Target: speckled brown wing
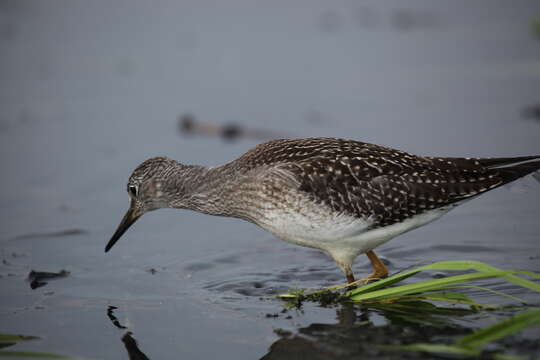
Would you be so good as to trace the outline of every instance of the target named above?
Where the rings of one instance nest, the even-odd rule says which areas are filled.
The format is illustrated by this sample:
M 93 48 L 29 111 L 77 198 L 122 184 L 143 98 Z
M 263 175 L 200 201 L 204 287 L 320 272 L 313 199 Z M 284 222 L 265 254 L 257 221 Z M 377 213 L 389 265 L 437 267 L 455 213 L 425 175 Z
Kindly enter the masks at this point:
M 499 166 L 537 158 L 536 157 L 480 159 L 472 158 L 440 158 L 416 156 L 404 152 L 381 146 L 350 140 L 326 138 L 314 138 L 294 140 L 277 140 L 262 144 L 253 149 L 237 160 L 246 170 L 265 165 L 278 165 L 294 174 L 299 183 L 299 189 L 316 202 L 325 203 L 336 211 L 373 220 L 375 226 L 390 225 L 426 211 L 449 206 L 475 196 L 525 175 L 525 170 L 515 171 L 516 167 L 498 168 Z M 533 165 L 527 173 L 539 168 Z
M 468 166 L 464 167 L 455 167 L 450 161 L 411 156 L 406 164 L 401 157 L 401 163 L 394 162 L 389 155 L 383 157 L 380 153 L 375 162 L 371 158 L 342 156 L 335 159 L 318 159 L 290 165 L 290 169 L 301 179 L 300 190 L 313 197 L 314 201 L 322 201 L 337 211 L 373 220 L 375 226 L 390 225 L 426 211 L 444 207 L 477 195 L 503 183 L 494 171 L 474 165 L 474 160 L 461 160 Z
M 340 158 L 351 158 L 358 157 L 371 159 L 371 166 L 367 166 L 363 171 L 368 178 L 372 174 L 376 174 L 377 158 L 386 157 L 389 161 L 382 165 L 389 170 L 395 165 L 404 167 L 411 160 L 429 163 L 425 158 L 414 157 L 404 152 L 372 144 L 351 140 L 331 138 L 308 138 L 306 139 L 281 139 L 259 144 L 228 165 L 235 169 L 249 170 L 266 165 L 274 165 L 288 163 L 303 163 L 308 165 L 313 162 L 316 166 L 319 162 L 331 161 Z

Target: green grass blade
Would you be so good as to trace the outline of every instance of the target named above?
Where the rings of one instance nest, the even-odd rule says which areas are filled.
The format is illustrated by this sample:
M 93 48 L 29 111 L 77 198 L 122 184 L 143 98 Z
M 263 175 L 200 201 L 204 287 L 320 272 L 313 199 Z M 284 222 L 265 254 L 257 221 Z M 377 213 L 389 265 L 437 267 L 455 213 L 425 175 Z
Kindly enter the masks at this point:
M 485 271 L 494 270 L 485 264 L 475 261 L 459 261 L 443 261 L 423 266 L 391 276 L 391 277 L 354 289 L 346 293 L 345 296 L 352 296 L 361 294 L 379 289 L 403 280 L 418 273 L 418 272 L 426 270 L 442 270 L 465 271 L 470 270 Z
M 443 261 L 420 267 L 421 268 L 415 269 L 420 271 L 427 270 L 448 270 L 459 271 L 474 270 L 480 272 L 485 272 L 502 271 L 502 270 L 478 261 L 470 261 Z M 514 275 L 512 274 L 521 274 L 540 279 L 540 275 L 524 271 L 514 271 L 501 277 L 508 281 L 529 289 L 540 292 L 540 284 Z
M 526 275 L 532 277 L 533 277 L 540 280 L 540 274 L 532 273 L 534 272 L 522 271 L 517 271 L 517 273 Z
M 461 261 L 441 261 L 414 269 L 419 271 L 428 270 L 436 270 L 459 271 L 475 270 L 479 272 L 502 271 L 502 270 L 484 263 L 477 261 L 463 260 Z M 520 285 L 536 291 L 540 291 L 540 284 L 521 278 L 511 274 L 504 276 L 507 280 L 512 282 L 517 281 Z M 523 271 L 514 271 L 515 274 L 521 274 L 540 279 L 540 275 L 531 272 Z
M 411 299 L 409 301 L 389 302 L 391 303 L 381 302 L 370 304 L 370 308 L 383 313 L 384 317 L 399 318 L 411 323 L 425 324 L 429 323 L 433 325 L 450 325 L 453 323 L 453 319 L 475 313 L 474 311 L 461 307 L 445 307 L 437 306 L 429 302 Z
M 417 295 L 411 295 L 410 298 L 413 299 L 415 298 L 419 300 L 428 301 L 444 302 L 452 304 L 457 304 L 468 305 L 474 308 L 494 309 L 498 308 L 497 306 L 487 305 L 478 303 L 462 293 L 456 292 L 450 292 L 444 291 L 442 292 L 436 292 L 428 293 Z M 400 297 L 399 300 L 402 301 L 406 301 L 409 297 Z
M 466 260 L 456 260 L 452 261 L 442 261 L 423 266 L 417 269 L 424 270 L 432 270 L 465 271 L 469 270 L 484 271 L 489 271 L 498 270 L 484 263 L 478 261 Z
M 456 356 L 459 358 L 476 358 L 481 355 L 481 350 L 469 349 L 453 345 L 428 344 L 420 343 L 418 344 L 400 346 L 384 346 L 385 349 L 403 351 L 412 351 L 425 352 L 433 354 Z M 492 359 L 497 360 L 524 360 L 524 357 L 502 354 L 492 354 Z
M 327 291 L 331 291 L 338 290 L 350 287 L 352 285 L 362 285 L 361 287 L 351 290 L 344 294 L 344 296 L 348 296 L 353 293 L 355 294 L 367 292 L 387 286 L 391 285 L 395 283 L 403 280 L 414 275 L 420 271 L 420 268 L 402 272 L 400 272 L 387 278 L 376 281 L 365 285 L 361 283 L 361 280 L 357 280 L 354 284 L 343 284 L 325 288 L 304 294 L 309 295 Z M 285 294 L 283 295 L 278 295 L 278 297 L 290 298 L 292 294 Z
M 25 341 L 29 341 L 39 339 L 39 337 L 33 336 L 22 335 L 8 334 L 1 334 L 0 332 L 0 345 L 5 344 L 13 344 Z
M 459 301 L 474 302 L 471 298 L 464 294 L 459 292 L 453 292 L 444 291 L 440 292 L 436 292 L 424 294 L 422 294 L 422 296 L 427 297 L 434 300 L 447 301 Z
M 460 271 L 465 271 L 476 270 L 477 274 L 467 274 L 467 275 L 490 274 L 499 273 L 495 275 L 505 280 L 534 291 L 540 292 L 540 284 L 520 277 L 513 274 L 521 274 L 526 275 L 540 279 L 539 275 L 533 273 L 522 271 L 504 271 L 477 261 L 442 261 L 427 265 L 398 274 L 391 277 L 347 292 L 345 295 L 351 297 L 355 302 L 364 299 L 359 295 L 376 292 L 379 289 L 403 280 L 421 271 L 429 270 Z M 447 277 L 439 280 L 443 280 L 455 277 Z M 493 276 L 484 276 L 488 278 Z M 479 278 L 485 277 L 481 275 Z
M 479 279 L 493 277 L 502 276 L 509 273 L 509 271 L 493 271 L 489 272 L 482 272 L 452 276 L 439 279 L 430 280 L 409 284 L 373 291 L 373 292 L 350 296 L 352 301 L 359 301 L 379 299 L 390 298 L 397 298 L 402 296 L 430 291 L 434 291 L 441 290 L 452 285 Z
M 540 39 L 540 17 L 536 17 L 538 18 L 534 18 L 531 22 L 531 27 L 532 31 L 536 37 Z
M 459 286 L 454 286 L 447 288 L 448 290 L 461 289 L 473 289 L 480 290 L 482 291 L 491 293 L 502 297 L 505 297 L 520 303 L 524 304 L 528 303 L 525 300 L 520 298 L 513 295 L 511 295 L 501 291 L 490 289 L 490 288 L 473 285 L 463 285 Z
M 493 277 L 499 277 L 502 279 L 540 293 L 540 284 L 516 275 L 524 275 L 538 279 L 540 279 L 540 275 L 524 271 L 505 271 L 477 261 L 463 260 L 459 261 L 442 261 L 412 269 L 343 293 L 343 297 L 348 298 L 354 301 L 378 300 L 396 298 L 422 292 L 431 291 L 439 291 L 459 288 L 452 285 L 479 279 Z M 412 284 L 389 287 L 414 275 L 421 271 L 427 271 L 427 270 L 450 271 L 476 271 L 476 273 L 472 273 L 454 276 L 450 276 L 440 279 L 429 280 Z M 341 285 L 326 289 L 319 290 L 311 293 L 295 294 L 288 294 L 277 296 L 286 300 L 303 297 L 308 299 L 311 294 L 316 294 L 347 287 L 349 285 Z M 476 288 L 507 297 L 518 302 L 525 303 L 525 301 L 511 295 L 485 288 L 477 287 Z
M 506 319 L 486 328 L 477 331 L 470 335 L 464 337 L 457 341 L 455 345 L 470 348 L 477 348 L 485 344 L 518 332 L 526 328 L 537 326 L 540 326 L 540 309 L 537 308 L 532 310 L 524 311 L 517 314 L 508 319 Z
M 74 359 L 74 358 L 56 354 L 50 353 L 38 352 L 16 351 L 0 351 L 0 357 L 18 358 L 51 359 Z
M 529 289 L 538 292 L 540 292 L 540 284 L 523 278 L 512 274 L 523 274 L 532 275 L 532 273 L 530 273 L 523 271 L 514 271 L 510 274 L 502 276 L 502 278 L 509 282 L 511 282 L 515 284 Z
M 434 301 L 439 301 L 453 303 L 458 303 L 463 302 L 468 303 L 472 303 L 477 304 L 467 296 L 461 293 L 457 292 L 439 291 L 441 292 L 428 292 L 420 294 L 410 295 L 399 297 L 399 302 L 418 301 L 418 300 L 423 301 L 427 300 Z M 389 303 L 396 303 L 395 299 L 389 298 L 390 299 L 376 300 L 376 302 Z
M 444 354 L 464 356 L 469 357 L 473 356 L 477 356 L 481 353 L 478 350 L 465 348 L 453 345 L 449 345 L 429 344 L 419 343 L 417 344 L 406 345 L 400 346 L 386 346 L 383 348 L 394 350 L 399 350 L 416 351 L 432 353 L 437 354 Z
M 21 358 L 62 359 L 75 359 L 75 358 L 57 354 L 51 353 L 40 352 L 18 351 L 6 351 L 0 350 L 0 358 L 6 357 L 13 358 Z M 0 348 L 8 347 L 17 343 L 39 339 L 39 337 L 35 336 L 22 335 L 8 334 L 0 334 Z

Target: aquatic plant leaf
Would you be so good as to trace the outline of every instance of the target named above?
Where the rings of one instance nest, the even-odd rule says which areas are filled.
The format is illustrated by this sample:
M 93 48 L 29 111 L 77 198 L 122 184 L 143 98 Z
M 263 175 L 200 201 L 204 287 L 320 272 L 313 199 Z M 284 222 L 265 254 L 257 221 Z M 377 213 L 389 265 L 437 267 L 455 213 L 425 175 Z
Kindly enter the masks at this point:
M 457 292 L 450 292 L 445 291 L 441 292 L 437 292 L 426 294 L 423 295 L 423 297 L 429 298 L 433 300 L 450 301 L 458 301 L 473 302 L 473 300 L 465 294 Z
M 534 272 L 524 271 L 517 271 L 517 273 L 526 275 L 532 277 L 533 277 L 540 280 L 540 274 L 532 273 Z
M 478 350 L 464 348 L 456 346 L 451 345 L 429 344 L 420 343 L 416 344 L 407 345 L 399 346 L 385 346 L 384 348 L 392 350 L 400 350 L 417 351 L 433 353 L 458 355 L 465 356 L 475 356 L 479 354 Z
M 454 260 L 450 261 L 442 261 L 423 266 L 418 268 L 418 270 L 425 270 L 429 269 L 434 270 L 457 270 L 461 271 L 470 270 L 485 271 L 496 270 L 495 268 L 481 262 L 472 260 Z
M 3 344 L 13 344 L 25 341 L 29 341 L 39 339 L 39 337 L 33 336 L 22 335 L 8 334 L 1 334 L 0 332 L 0 345 Z
M 478 306 L 484 306 L 484 305 L 477 303 L 466 295 L 458 292 L 441 291 L 439 292 L 428 292 L 420 294 L 408 295 L 397 298 L 399 299 L 391 298 L 379 300 L 373 300 L 379 303 L 396 303 L 396 300 L 399 300 L 399 303 L 405 303 L 419 301 L 423 302 L 428 301 L 435 301 L 451 303 L 456 304 L 464 304 Z M 436 306 L 429 302 L 427 303 Z M 448 288 L 449 290 L 453 288 Z
M 29 341 L 39 339 L 39 337 L 33 336 L 22 335 L 10 334 L 0 334 L 0 349 L 14 345 L 20 342 L 27 341 Z
M 443 261 L 420 267 L 418 270 L 460 270 L 458 271 L 474 270 L 479 272 L 502 271 L 502 270 L 484 263 L 477 261 L 472 261 L 468 260 L 466 261 Z M 510 282 L 516 283 L 518 285 L 540 292 L 540 284 L 530 281 L 514 275 L 515 274 L 521 274 L 540 279 L 540 275 L 524 271 L 517 271 L 513 270 L 507 274 L 502 275 L 501 277 Z
M 74 358 L 65 356 L 51 353 L 39 352 L 16 351 L 0 351 L 0 357 L 18 358 L 51 359 L 76 359 Z
M 13 358 L 32 358 L 55 359 L 75 359 L 75 358 L 57 354 L 51 353 L 40 352 L 18 351 L 8 351 L 0 350 L 0 358 L 4 357 Z M 7 347 L 22 342 L 36 340 L 41 338 L 35 336 L 22 335 L 10 334 L 0 334 L 0 348 Z
M 357 293 L 362 293 L 371 291 L 388 286 L 412 276 L 422 270 L 418 269 L 414 269 L 407 271 L 398 273 L 391 276 L 387 278 L 372 282 L 354 290 L 356 294 Z M 288 299 L 298 297 L 302 297 L 309 296 L 325 292 L 339 290 L 348 288 L 352 285 L 357 285 L 361 284 L 361 279 L 352 284 L 345 284 L 337 285 L 313 291 L 309 292 L 304 291 L 307 289 L 295 290 L 291 290 L 286 294 L 282 294 L 278 295 L 279 298 Z M 348 292 L 343 295 L 345 296 L 349 296 L 350 292 Z
M 485 292 L 489 292 L 496 295 L 503 297 L 506 297 L 512 300 L 526 304 L 525 300 L 498 290 L 494 290 L 486 287 L 484 287 L 473 285 L 462 285 L 460 286 L 455 286 L 447 288 L 448 289 L 473 289 L 480 290 Z
M 413 300 L 444 301 L 449 303 L 469 305 L 473 308 L 493 308 L 493 306 L 476 303 L 472 299 L 463 297 L 459 300 L 455 294 L 451 297 L 442 295 L 432 295 L 436 292 L 445 292 L 461 288 L 474 288 L 507 297 L 518 302 L 525 303 L 523 299 L 499 291 L 467 284 L 472 281 L 485 278 L 498 277 L 507 281 L 540 293 L 540 284 L 516 275 L 523 275 L 534 278 L 540 279 L 540 275 L 524 271 L 502 270 L 478 261 L 461 260 L 459 261 L 443 261 L 423 266 L 399 273 L 384 279 L 347 291 L 341 296 L 333 296 L 336 301 L 346 299 L 356 302 L 369 302 L 371 306 L 375 301 L 383 301 L 387 302 Z M 446 271 L 476 271 L 463 274 L 402 285 L 392 286 L 420 272 L 429 270 Z M 313 292 L 291 293 L 278 296 L 284 300 L 308 301 L 317 301 L 323 293 L 348 287 L 350 284 L 318 290 Z M 407 299 L 410 295 L 414 298 Z
M 305 292 L 305 289 L 291 289 L 285 294 L 281 294 L 277 295 L 278 298 L 287 299 L 291 299 L 303 296 Z
M 432 353 L 432 354 L 447 355 L 469 358 L 476 358 L 481 355 L 481 351 L 477 349 L 473 349 L 465 348 L 454 345 L 450 345 L 428 344 L 420 343 L 418 344 L 400 346 L 385 346 L 384 348 L 391 350 L 406 351 L 414 351 Z M 499 360 L 524 360 L 522 357 L 503 354 L 491 354 L 490 359 Z
M 474 261 L 443 261 L 423 266 L 393 275 L 385 279 L 380 280 L 350 291 L 345 294 L 345 296 L 352 296 L 368 292 L 405 280 L 405 279 L 414 275 L 423 270 L 459 270 L 463 271 L 481 268 L 482 263 Z
M 540 326 L 540 308 L 536 308 L 532 310 L 523 311 L 507 319 L 503 320 L 485 328 L 478 330 L 471 334 L 463 337 L 458 340 L 452 345 L 428 344 L 414 344 L 402 346 L 390 346 L 384 347 L 389 349 L 398 350 L 419 351 L 432 353 L 458 355 L 465 356 L 479 356 L 483 345 L 532 327 Z M 506 360 L 523 359 L 520 357 L 503 354 L 494 354 L 493 359 Z
M 500 277 L 508 273 L 504 271 L 491 271 L 487 272 L 481 272 L 445 277 L 445 278 L 430 280 L 383 289 L 367 293 L 357 295 L 353 295 L 349 298 L 353 301 L 359 301 L 401 297 L 407 295 L 415 294 L 432 291 L 442 290 L 451 285 L 462 283 L 484 278 L 496 277 Z
M 531 22 L 531 27 L 532 31 L 536 37 L 540 39 L 540 17 L 535 17 Z
M 474 312 L 465 308 L 452 307 L 452 308 L 433 305 L 433 303 L 421 300 L 413 300 L 409 300 L 389 303 L 379 302 L 373 304 L 372 308 L 377 309 L 382 309 L 386 311 L 399 312 L 412 314 L 414 316 L 418 316 L 418 314 L 441 315 L 454 315 L 458 316 L 470 314 Z
M 521 274 L 526 275 L 540 279 L 539 275 L 524 271 L 513 271 L 507 275 L 502 276 L 502 278 L 517 285 L 524 287 L 537 292 L 540 292 L 540 284 L 523 278 L 518 276 L 513 275 L 516 274 Z
M 527 288 L 534 291 L 540 292 L 540 284 L 515 275 L 513 274 L 521 274 L 540 279 L 539 275 L 533 273 L 522 271 L 504 271 L 478 261 L 443 261 L 419 267 L 403 273 L 397 274 L 387 279 L 352 290 L 344 294 L 357 301 L 363 299 L 357 295 L 364 294 L 403 280 L 421 271 L 427 270 L 466 271 L 474 270 L 478 273 L 466 274 L 457 276 L 472 276 L 468 279 L 463 277 L 463 282 L 474 280 L 485 277 L 491 277 L 496 276 L 520 286 Z M 437 284 L 436 281 L 441 280 L 440 285 L 444 286 L 445 281 L 450 282 L 446 284 L 451 286 L 451 282 L 460 278 L 446 277 L 441 279 L 429 280 L 427 282 L 432 281 L 432 284 Z M 426 282 L 415 283 L 418 284 L 426 284 Z M 425 289 L 420 291 L 429 291 Z M 492 274 L 487 276 L 490 272 Z M 484 274 L 485 276 L 478 274 Z
M 369 308 L 378 312 L 390 321 L 394 319 L 406 321 L 408 323 L 414 323 L 423 325 L 428 324 L 435 326 L 452 326 L 454 318 L 474 314 L 476 311 L 461 307 L 451 307 L 437 306 L 432 303 L 426 301 L 407 299 L 406 301 L 390 302 L 375 302 L 369 304 Z
M 538 326 L 540 326 L 540 308 L 521 312 L 509 318 L 490 326 L 477 331 L 470 335 L 464 337 L 457 341 L 455 345 L 468 348 L 477 348 L 485 344 L 515 333 L 527 328 Z
M 407 301 L 408 298 L 422 300 L 427 301 L 444 302 L 452 304 L 457 304 L 468 305 L 474 308 L 489 308 L 494 309 L 499 307 L 496 306 L 481 304 L 473 300 L 469 297 L 462 293 L 454 292 L 443 291 L 441 292 L 435 292 L 427 293 L 419 295 L 413 295 L 399 298 L 399 301 Z

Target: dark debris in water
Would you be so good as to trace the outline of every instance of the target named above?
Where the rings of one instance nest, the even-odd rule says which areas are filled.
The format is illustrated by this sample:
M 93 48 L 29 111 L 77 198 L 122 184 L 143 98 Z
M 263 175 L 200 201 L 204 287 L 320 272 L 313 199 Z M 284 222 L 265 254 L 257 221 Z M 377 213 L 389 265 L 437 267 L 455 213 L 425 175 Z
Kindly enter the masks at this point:
M 292 136 L 267 130 L 257 129 L 248 127 L 234 123 L 228 123 L 221 125 L 213 123 L 200 121 L 194 115 L 186 113 L 178 117 L 178 127 L 181 133 L 187 135 L 197 135 L 221 137 L 223 139 L 229 141 L 234 141 L 240 139 L 271 140 L 278 138 L 286 138 Z
M 31 270 L 27 278 L 30 283 L 30 286 L 33 290 L 46 285 L 48 283 L 44 280 L 53 280 L 69 276 L 70 272 L 65 270 L 62 270 L 58 272 L 47 272 L 37 271 Z
M 362 6 L 356 6 L 351 17 L 350 11 L 326 10 L 319 15 L 316 22 L 317 27 L 323 32 L 329 34 L 334 34 L 349 28 L 355 24 L 359 29 L 380 30 L 388 28 L 401 33 L 416 31 L 424 31 L 444 27 L 439 13 L 433 11 L 410 8 L 399 8 L 382 11 L 376 7 L 364 5 Z
M 530 105 L 526 107 L 522 110 L 522 117 L 528 119 L 539 121 L 540 121 L 540 103 L 538 104 Z
M 13 240 L 25 240 L 29 239 L 48 238 L 58 237 L 71 236 L 76 236 L 83 235 L 89 233 L 86 230 L 78 228 L 71 229 L 67 229 L 58 231 L 46 232 L 31 233 L 19 235 L 13 238 Z
M 304 302 L 311 302 L 318 303 L 319 306 L 323 307 L 327 307 L 331 306 L 336 305 L 342 302 L 349 301 L 340 292 L 330 291 L 322 291 L 324 292 L 319 292 L 308 294 L 297 293 L 295 297 L 287 300 L 287 306 L 290 307 L 301 308 Z
M 3 256 L 2 261 L 2 265 L 9 266 L 13 265 L 12 264 L 11 261 L 8 260 L 8 258 L 13 259 L 21 258 L 26 256 L 27 255 L 23 253 L 19 253 L 13 252 L 11 254 L 7 255 L 6 255 L 2 253 Z
M 114 314 L 114 310 L 119 309 L 115 306 L 108 306 L 107 311 L 107 317 L 110 319 L 114 326 L 120 329 L 127 329 L 127 327 L 122 325 L 121 324 L 118 319 Z

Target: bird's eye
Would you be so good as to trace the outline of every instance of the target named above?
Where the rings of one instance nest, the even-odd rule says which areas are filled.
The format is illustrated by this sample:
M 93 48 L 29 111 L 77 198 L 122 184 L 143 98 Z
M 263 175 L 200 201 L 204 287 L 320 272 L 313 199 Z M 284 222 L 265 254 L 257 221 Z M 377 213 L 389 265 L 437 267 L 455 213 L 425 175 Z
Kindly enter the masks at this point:
M 132 196 L 136 197 L 137 195 L 137 187 L 134 185 L 129 185 L 128 187 L 128 191 Z

